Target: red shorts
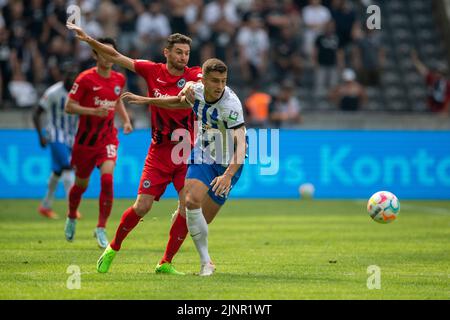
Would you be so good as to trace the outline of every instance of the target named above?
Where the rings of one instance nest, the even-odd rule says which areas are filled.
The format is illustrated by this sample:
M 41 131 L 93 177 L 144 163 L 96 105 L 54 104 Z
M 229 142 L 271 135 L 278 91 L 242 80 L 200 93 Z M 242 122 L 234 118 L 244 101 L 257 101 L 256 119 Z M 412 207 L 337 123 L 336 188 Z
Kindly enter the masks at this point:
M 165 191 L 166 188 L 172 181 L 177 192 L 180 192 L 184 186 L 184 183 L 187 170 L 187 166 L 185 163 L 175 164 L 172 160 L 171 156 L 172 152 L 173 144 L 168 144 L 155 147 L 150 147 L 145 163 L 139 186 L 138 194 L 144 194 L 153 195 L 156 201 L 158 201 Z
M 117 158 L 118 141 L 101 147 L 90 147 L 82 146 L 75 144 L 73 148 L 72 154 L 71 165 L 75 170 L 76 176 L 82 179 L 88 178 L 91 174 L 94 168 L 99 166 L 106 161 L 109 160 L 116 162 Z

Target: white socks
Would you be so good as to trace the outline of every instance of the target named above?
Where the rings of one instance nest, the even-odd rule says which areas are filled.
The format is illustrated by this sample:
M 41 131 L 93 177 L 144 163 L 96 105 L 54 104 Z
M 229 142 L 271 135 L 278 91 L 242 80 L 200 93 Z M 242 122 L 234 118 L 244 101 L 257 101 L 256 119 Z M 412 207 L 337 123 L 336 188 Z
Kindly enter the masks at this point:
M 208 232 L 208 226 L 206 221 L 203 215 L 201 207 L 198 209 L 194 209 L 192 210 L 186 209 L 187 226 L 190 234 L 200 255 L 200 258 L 202 265 L 211 261 L 208 251 L 208 238 L 207 240 Z
M 53 171 L 49 178 L 47 192 L 43 200 L 42 201 L 42 206 L 45 208 L 49 209 L 52 207 L 53 199 L 54 201 L 54 196 L 58 182 L 60 177 L 56 175 Z
M 75 178 L 74 175 L 73 171 L 69 170 L 65 170 L 62 174 L 62 179 L 64 187 L 66 197 L 68 198 L 70 190 L 74 183 Z
M 62 178 L 63 183 L 66 197 L 68 197 L 71 188 L 74 183 L 74 176 L 73 172 L 68 170 L 64 170 L 61 176 L 57 176 L 53 171 L 51 175 L 48 182 L 48 186 L 46 195 L 42 201 L 42 206 L 49 209 L 52 208 L 55 192 L 60 178 Z

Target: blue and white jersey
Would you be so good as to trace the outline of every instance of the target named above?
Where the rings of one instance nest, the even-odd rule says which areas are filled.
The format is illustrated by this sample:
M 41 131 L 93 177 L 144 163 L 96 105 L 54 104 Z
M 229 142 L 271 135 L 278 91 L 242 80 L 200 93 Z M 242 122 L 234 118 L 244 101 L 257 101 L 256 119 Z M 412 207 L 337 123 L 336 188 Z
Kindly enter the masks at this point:
M 60 81 L 48 88 L 40 99 L 39 104 L 46 112 L 46 137 L 50 143 L 56 142 L 63 143 L 71 147 L 72 146 L 77 129 L 78 120 L 78 116 L 65 113 L 64 109 L 68 93 L 62 81 Z
M 231 136 L 232 130 L 227 129 L 236 129 L 244 124 L 244 118 L 242 105 L 238 97 L 230 88 L 226 86 L 221 98 L 217 101 L 211 104 L 207 103 L 204 97 L 204 85 L 199 82 L 193 85 L 195 96 L 195 100 L 192 106 L 197 118 L 195 130 L 195 144 L 191 159 L 194 163 L 213 163 L 220 164 L 226 167 L 231 162 L 231 158 L 234 153 L 234 140 Z

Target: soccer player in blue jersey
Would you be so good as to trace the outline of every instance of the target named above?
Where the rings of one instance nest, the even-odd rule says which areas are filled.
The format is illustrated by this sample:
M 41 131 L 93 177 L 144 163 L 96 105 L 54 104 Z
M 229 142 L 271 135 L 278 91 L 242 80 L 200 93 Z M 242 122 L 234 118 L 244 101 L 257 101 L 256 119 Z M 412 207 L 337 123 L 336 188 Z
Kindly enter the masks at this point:
M 59 181 L 62 179 L 66 195 L 68 195 L 71 188 L 74 182 L 74 177 L 70 163 L 70 158 L 72 146 L 77 128 L 78 117 L 65 113 L 64 108 L 68 93 L 77 75 L 77 70 L 68 64 L 62 66 L 64 78 L 47 89 L 41 98 L 38 105 L 33 112 L 33 122 L 36 129 L 41 147 L 44 148 L 49 147 L 51 154 L 51 159 L 52 171 L 48 181 L 47 191 L 45 196 L 39 205 L 38 212 L 42 215 L 51 219 L 58 218 L 57 214 L 53 211 L 52 206 L 56 189 Z M 41 118 L 45 113 L 45 131 L 42 127 Z
M 188 228 L 200 256 L 201 264 L 199 276 L 211 276 L 215 270 L 215 266 L 211 260 L 208 249 L 208 225 L 214 218 L 227 199 L 229 192 L 237 182 L 242 172 L 246 149 L 246 132 L 241 102 L 234 92 L 226 86 L 227 76 L 227 66 L 221 61 L 217 59 L 208 59 L 202 66 L 203 77 L 201 82 L 187 84 L 178 97 L 147 98 L 129 93 L 122 94 L 122 98 L 136 104 L 150 104 L 165 108 L 191 108 L 197 115 L 197 127 L 194 147 L 192 151 L 185 182 L 186 192 L 186 211 Z

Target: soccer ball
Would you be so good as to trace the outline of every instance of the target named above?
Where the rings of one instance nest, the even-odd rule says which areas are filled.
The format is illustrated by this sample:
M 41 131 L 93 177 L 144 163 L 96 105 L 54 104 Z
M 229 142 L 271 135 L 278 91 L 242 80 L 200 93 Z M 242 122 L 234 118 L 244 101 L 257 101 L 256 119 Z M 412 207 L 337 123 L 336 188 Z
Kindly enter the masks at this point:
M 309 199 L 313 198 L 315 190 L 315 188 L 313 184 L 309 183 L 305 183 L 299 186 L 299 193 L 301 198 Z
M 392 193 L 388 191 L 379 191 L 372 195 L 369 200 L 367 204 L 367 209 L 368 213 L 373 220 L 379 223 L 386 224 L 395 221 L 400 211 L 400 203 L 396 196 Z

